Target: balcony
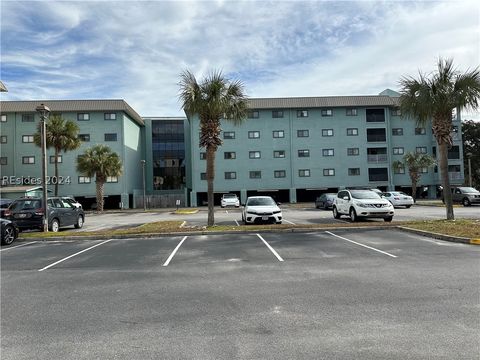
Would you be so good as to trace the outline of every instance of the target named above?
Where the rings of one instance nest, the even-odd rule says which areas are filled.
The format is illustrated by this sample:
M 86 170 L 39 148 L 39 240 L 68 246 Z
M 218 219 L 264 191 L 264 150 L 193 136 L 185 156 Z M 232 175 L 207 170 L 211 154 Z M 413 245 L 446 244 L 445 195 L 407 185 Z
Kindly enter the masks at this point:
M 367 155 L 367 159 L 368 163 L 386 163 L 387 161 L 387 155 L 385 154 L 381 154 L 377 155 Z
M 461 172 L 449 172 L 449 179 L 452 180 L 464 180 L 464 174 Z

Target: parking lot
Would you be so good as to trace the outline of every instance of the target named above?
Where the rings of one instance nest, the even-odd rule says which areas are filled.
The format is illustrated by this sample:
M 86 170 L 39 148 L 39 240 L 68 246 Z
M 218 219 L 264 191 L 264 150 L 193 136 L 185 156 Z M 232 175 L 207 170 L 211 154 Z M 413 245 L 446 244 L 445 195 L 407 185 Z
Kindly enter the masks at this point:
M 366 230 L 351 229 L 319 232 L 172 236 L 144 239 L 126 239 L 83 241 L 45 241 L 23 242 L 1 250 L 1 359 L 338 359 L 477 359 L 480 350 L 479 265 L 480 247 L 444 242 L 393 230 Z

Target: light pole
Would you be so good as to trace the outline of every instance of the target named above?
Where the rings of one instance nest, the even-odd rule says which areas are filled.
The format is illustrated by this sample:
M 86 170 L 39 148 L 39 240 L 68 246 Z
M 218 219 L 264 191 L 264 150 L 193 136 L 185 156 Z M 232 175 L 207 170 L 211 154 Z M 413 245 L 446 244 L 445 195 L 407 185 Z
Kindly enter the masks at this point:
M 145 166 L 146 162 L 145 160 L 141 160 L 142 169 L 143 185 L 143 203 L 144 211 L 146 211 L 146 191 L 145 174 Z
M 46 144 L 46 121 L 49 115 L 50 111 L 48 107 L 43 104 L 36 107 L 36 111 L 40 114 L 40 129 L 41 141 L 42 163 L 42 183 L 43 205 L 43 232 L 48 232 L 48 223 L 47 186 L 47 167 Z
M 472 153 L 467 153 L 468 161 L 468 166 L 469 182 L 469 187 L 472 187 L 472 180 L 471 165 L 471 161 Z

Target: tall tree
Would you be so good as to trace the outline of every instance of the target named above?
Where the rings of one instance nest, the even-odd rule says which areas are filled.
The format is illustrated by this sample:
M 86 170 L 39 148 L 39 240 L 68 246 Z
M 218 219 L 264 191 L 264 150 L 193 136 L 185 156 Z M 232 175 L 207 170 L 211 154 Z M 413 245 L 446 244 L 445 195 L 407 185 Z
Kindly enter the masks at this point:
M 230 81 L 219 71 L 213 71 L 199 83 L 190 71 L 186 70 L 181 74 L 180 89 L 180 93 L 179 97 L 183 108 L 189 119 L 193 116 L 198 116 L 200 123 L 200 148 L 205 147 L 206 151 L 206 167 L 208 207 L 208 226 L 214 226 L 214 190 L 215 156 L 218 147 L 222 145 L 222 141 L 220 137 L 221 130 L 221 119 L 231 121 L 235 124 L 239 124 L 246 118 L 247 110 L 247 101 L 243 85 L 239 80 Z
M 53 148 L 54 150 L 54 155 L 55 177 L 56 181 L 52 181 L 55 186 L 55 196 L 58 196 L 59 174 L 59 155 L 63 152 L 74 150 L 80 147 L 81 142 L 78 138 L 79 127 L 76 123 L 70 120 L 66 120 L 58 115 L 53 115 L 46 124 L 46 149 Z M 41 135 L 40 122 L 37 127 L 37 131 L 34 135 L 34 143 L 41 148 Z
M 417 185 L 421 177 L 422 169 L 430 167 L 436 163 L 435 159 L 431 156 L 427 154 L 418 153 L 414 152 L 408 152 L 403 156 L 402 161 L 397 160 L 393 162 L 392 167 L 393 165 L 394 170 L 398 170 L 407 168 L 408 170 L 411 181 L 412 192 L 412 196 L 416 202 Z
M 469 185 L 469 169 L 471 172 L 472 182 L 472 186 L 476 188 L 480 188 L 480 122 L 476 122 L 472 120 L 467 120 L 462 123 L 462 133 L 464 157 L 465 181 L 466 185 Z M 468 161 L 470 158 L 470 170 Z
M 91 178 L 95 176 L 96 186 L 97 211 L 103 212 L 104 202 L 103 198 L 104 194 L 104 185 L 108 177 L 117 177 L 121 175 L 123 170 L 122 167 L 122 163 L 118 154 L 114 152 L 106 145 L 97 144 L 85 150 L 83 154 L 78 157 L 77 164 L 77 171 L 82 174 Z
M 461 110 L 465 108 L 478 109 L 480 94 L 480 73 L 478 67 L 473 70 L 461 73 L 454 68 L 452 59 L 443 60 L 439 58 L 437 71 L 430 74 L 424 74 L 420 72 L 418 79 L 408 76 L 400 78 L 401 93 L 400 104 L 402 114 L 412 117 L 420 124 L 424 126 L 431 120 L 432 124 L 432 130 L 437 142 L 439 151 L 439 166 L 442 182 L 444 199 L 446 206 L 446 217 L 449 221 L 454 219 L 453 207 L 448 170 L 448 148 L 452 146 L 452 120 L 455 109 Z

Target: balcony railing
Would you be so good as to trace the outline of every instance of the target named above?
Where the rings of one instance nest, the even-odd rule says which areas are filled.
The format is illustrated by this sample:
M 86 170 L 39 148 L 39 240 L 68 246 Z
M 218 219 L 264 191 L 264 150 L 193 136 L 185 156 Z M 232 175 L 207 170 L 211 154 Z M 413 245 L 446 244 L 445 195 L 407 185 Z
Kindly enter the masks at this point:
M 463 180 L 464 178 L 464 174 L 461 172 L 449 172 L 449 179 L 452 180 Z
M 380 154 L 376 155 L 368 155 L 367 159 L 368 163 L 383 163 L 387 162 L 387 155 L 385 154 Z

